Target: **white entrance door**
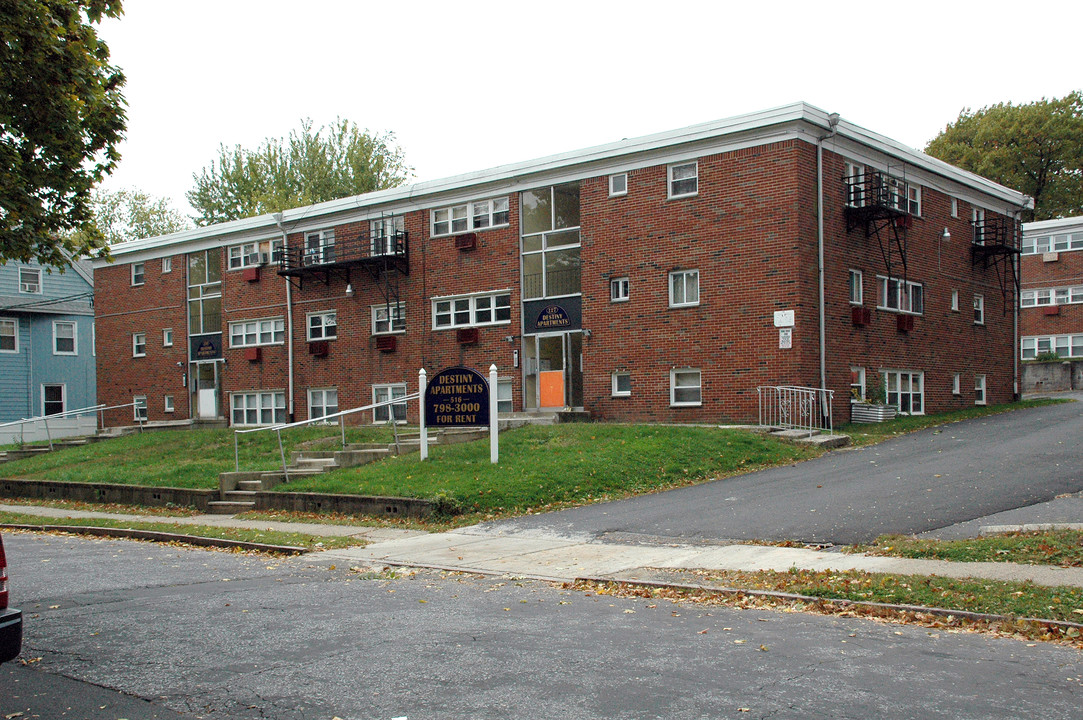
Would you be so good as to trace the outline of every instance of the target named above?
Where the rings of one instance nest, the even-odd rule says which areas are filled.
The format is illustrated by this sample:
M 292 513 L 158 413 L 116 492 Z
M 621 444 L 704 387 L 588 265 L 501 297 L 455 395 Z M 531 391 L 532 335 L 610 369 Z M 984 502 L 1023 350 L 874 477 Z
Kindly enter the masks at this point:
M 197 414 L 198 419 L 212 420 L 218 418 L 219 414 L 217 379 L 217 363 L 209 362 L 196 365 L 197 370 L 196 374 Z

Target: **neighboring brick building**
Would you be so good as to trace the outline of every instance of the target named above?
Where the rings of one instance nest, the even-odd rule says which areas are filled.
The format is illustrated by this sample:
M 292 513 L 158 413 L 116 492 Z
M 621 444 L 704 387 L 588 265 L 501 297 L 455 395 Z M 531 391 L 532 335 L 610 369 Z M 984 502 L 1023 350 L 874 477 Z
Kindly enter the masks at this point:
M 1083 359 L 1083 252 L 1076 252 L 1083 250 L 1083 216 L 1036 222 L 1024 224 L 1021 264 L 1020 358 L 1031 361 L 1041 354 L 1055 353 L 1062 358 Z
M 795 105 L 512 165 L 130 243 L 113 248 L 116 263 L 96 263 L 100 399 L 112 405 L 146 397 L 149 418 L 225 417 L 239 425 L 312 417 L 416 390 L 417 371 L 464 365 L 482 371 L 499 366 L 501 409 L 582 408 L 597 419 L 678 422 L 716 422 L 756 418 L 758 385 L 825 386 L 836 391 L 836 422 L 848 420 L 847 395 L 873 372 L 882 374 L 892 402 L 913 413 L 1010 400 L 1016 391 L 1014 282 L 1018 241 L 1016 217 L 1028 198 L 808 106 Z M 980 215 L 986 234 L 975 244 L 972 221 Z M 131 423 L 117 413 L 107 424 Z

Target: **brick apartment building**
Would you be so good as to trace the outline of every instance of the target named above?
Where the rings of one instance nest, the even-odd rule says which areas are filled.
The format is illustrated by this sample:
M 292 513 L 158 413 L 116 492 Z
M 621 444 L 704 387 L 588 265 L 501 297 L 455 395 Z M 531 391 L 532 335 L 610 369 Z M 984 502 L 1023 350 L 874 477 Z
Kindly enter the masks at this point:
M 596 419 L 677 422 L 746 421 L 757 417 L 757 385 L 793 385 L 834 389 L 836 423 L 849 420 L 848 398 L 879 374 L 892 404 L 914 413 L 1010 400 L 1017 391 L 1016 286 L 1019 214 L 1030 199 L 800 102 L 775 109 L 535 160 L 115 246 L 115 263 L 95 262 L 99 401 L 114 405 L 137 400 L 149 420 L 223 418 L 238 426 L 309 418 L 415 392 L 419 367 L 433 373 L 448 366 L 498 367 L 501 411 L 580 407 Z M 113 411 L 106 424 L 131 424 L 131 412 Z M 416 420 L 417 404 L 392 414 Z M 365 419 L 386 421 L 387 409 Z
M 1055 353 L 1062 359 L 1083 359 L 1083 252 L 1077 252 L 1083 249 L 1083 217 L 1068 218 L 1028 223 L 1024 225 L 1021 260 L 1020 327 L 1020 357 L 1024 360 L 1032 360 L 1043 354 Z

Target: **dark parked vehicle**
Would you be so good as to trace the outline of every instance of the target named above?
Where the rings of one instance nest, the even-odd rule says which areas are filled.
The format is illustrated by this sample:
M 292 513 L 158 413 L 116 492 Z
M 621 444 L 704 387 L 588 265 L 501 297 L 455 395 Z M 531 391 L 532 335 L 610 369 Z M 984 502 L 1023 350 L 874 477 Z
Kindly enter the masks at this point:
M 8 578 L 6 558 L 4 553 L 2 537 L 0 537 L 0 663 L 6 662 L 15 658 L 21 650 L 22 634 L 22 614 L 20 610 L 8 607 L 9 598 L 7 583 Z

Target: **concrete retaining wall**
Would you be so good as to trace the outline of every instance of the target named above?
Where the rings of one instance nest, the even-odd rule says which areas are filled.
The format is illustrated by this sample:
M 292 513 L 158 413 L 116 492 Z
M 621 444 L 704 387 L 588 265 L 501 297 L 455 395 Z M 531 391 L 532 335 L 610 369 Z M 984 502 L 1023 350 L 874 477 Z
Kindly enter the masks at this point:
M 1072 361 L 1034 362 L 1023 363 L 1022 368 L 1022 389 L 1024 393 L 1041 392 L 1065 391 L 1083 388 L 1083 361 L 1079 360 Z

